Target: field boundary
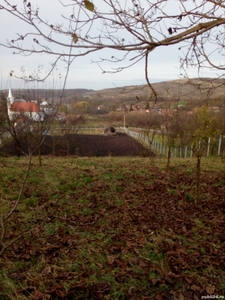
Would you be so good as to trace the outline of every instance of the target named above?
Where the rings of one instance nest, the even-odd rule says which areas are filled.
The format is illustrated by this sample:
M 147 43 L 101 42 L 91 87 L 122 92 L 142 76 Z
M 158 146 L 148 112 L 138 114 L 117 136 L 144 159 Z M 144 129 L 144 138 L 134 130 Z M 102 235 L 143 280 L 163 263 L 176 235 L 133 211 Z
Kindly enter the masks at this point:
M 221 134 L 216 141 L 212 143 L 211 139 L 209 136 L 205 154 L 205 156 L 220 156 L 222 153 L 223 136 L 222 138 Z M 182 147 L 172 147 L 171 150 L 171 157 L 174 158 L 190 158 L 194 156 L 194 154 L 192 150 L 192 145 L 186 145 Z M 125 133 L 134 138 L 145 146 L 150 147 L 149 142 L 147 136 L 139 132 L 137 132 L 144 129 L 139 128 L 137 129 L 138 131 L 134 131 L 127 128 L 124 128 Z M 168 147 L 165 143 L 153 140 L 153 141 L 151 145 L 151 150 L 154 150 L 157 154 L 166 156 L 168 152 Z

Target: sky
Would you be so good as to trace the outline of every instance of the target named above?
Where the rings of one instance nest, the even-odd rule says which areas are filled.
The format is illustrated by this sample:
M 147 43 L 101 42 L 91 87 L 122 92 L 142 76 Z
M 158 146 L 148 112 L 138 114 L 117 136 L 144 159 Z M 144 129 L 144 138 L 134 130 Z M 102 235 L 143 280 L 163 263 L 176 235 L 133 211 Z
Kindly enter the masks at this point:
M 69 75 L 67 80 L 66 87 L 71 89 L 80 88 L 99 90 L 107 88 L 120 87 L 131 85 L 136 85 L 145 84 L 144 61 L 138 63 L 130 68 L 118 73 L 112 74 L 103 73 L 98 64 L 91 62 L 98 59 L 104 55 L 104 51 L 88 56 L 83 57 L 74 60 L 73 64 L 71 65 Z M 33 55 L 26 57 L 19 55 L 13 55 L 14 50 L 5 48 L 0 46 L 0 89 L 6 89 L 10 86 L 17 89 L 27 88 L 28 86 L 25 82 L 9 75 L 11 71 L 17 76 L 21 76 L 21 68 L 25 69 L 25 74 L 28 76 L 34 72 L 41 66 L 41 75 L 45 75 L 50 66 L 53 58 L 43 55 Z M 179 69 L 180 52 L 177 45 L 165 48 L 159 48 L 152 52 L 149 58 L 149 78 L 150 82 L 155 82 L 178 79 L 181 78 L 182 71 Z M 16 33 L 27 32 L 26 24 L 14 17 L 14 18 L 4 11 L 0 9 L 0 27 L 5 29 L 1 30 L 0 43 L 4 44 L 7 39 L 14 39 Z M 65 64 L 60 63 L 48 79 L 43 83 L 30 83 L 29 88 L 53 88 L 58 89 L 62 88 L 66 72 Z M 38 2 L 41 9 L 46 18 L 55 18 L 60 15 L 62 7 L 54 0 L 54 7 L 52 7 L 53 1 L 39 0 L 34 0 L 30 3 Z M 203 77 L 212 77 L 217 75 L 209 71 L 199 74 Z M 189 77 L 198 77 L 197 70 L 189 70 Z M 103 66 L 109 70 L 112 69 L 114 66 L 108 63 Z

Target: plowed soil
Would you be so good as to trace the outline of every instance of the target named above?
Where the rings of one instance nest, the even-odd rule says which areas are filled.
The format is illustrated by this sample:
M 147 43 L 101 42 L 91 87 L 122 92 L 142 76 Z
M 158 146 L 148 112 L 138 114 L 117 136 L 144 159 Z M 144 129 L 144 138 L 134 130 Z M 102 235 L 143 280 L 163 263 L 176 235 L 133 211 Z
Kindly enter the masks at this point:
M 94 135 L 82 134 L 69 134 L 61 136 L 53 136 L 47 135 L 43 144 L 41 147 L 41 155 L 52 155 L 63 156 L 67 155 L 90 156 L 151 156 L 155 155 L 152 152 L 145 148 L 134 139 L 123 133 L 117 133 L 117 136 Z M 14 141 L 1 148 L 0 151 L 5 153 L 8 155 L 18 155 L 18 149 L 16 149 Z M 20 147 L 23 152 L 27 153 L 27 146 L 22 141 Z

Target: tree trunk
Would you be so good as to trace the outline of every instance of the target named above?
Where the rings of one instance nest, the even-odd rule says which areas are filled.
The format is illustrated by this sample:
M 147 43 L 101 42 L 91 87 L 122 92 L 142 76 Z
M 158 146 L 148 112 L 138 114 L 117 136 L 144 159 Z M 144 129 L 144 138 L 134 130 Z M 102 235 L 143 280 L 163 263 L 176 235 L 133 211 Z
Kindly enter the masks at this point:
M 171 146 L 168 147 L 167 161 L 167 168 L 171 167 L 170 166 L 171 150 Z
M 196 175 L 196 197 L 195 204 L 199 204 L 200 202 L 200 180 L 201 164 L 201 158 L 198 154 L 197 159 Z
M 18 157 L 22 156 L 21 155 L 21 150 L 20 141 L 16 140 L 15 140 L 15 149 Z
M 38 154 L 39 166 L 42 166 L 41 151 L 41 149 L 39 146 L 38 149 Z
M 55 148 L 56 144 L 55 139 L 52 134 L 52 155 L 54 158 L 55 154 Z
M 70 154 L 70 141 L 68 139 L 67 144 L 67 156 L 71 155 Z

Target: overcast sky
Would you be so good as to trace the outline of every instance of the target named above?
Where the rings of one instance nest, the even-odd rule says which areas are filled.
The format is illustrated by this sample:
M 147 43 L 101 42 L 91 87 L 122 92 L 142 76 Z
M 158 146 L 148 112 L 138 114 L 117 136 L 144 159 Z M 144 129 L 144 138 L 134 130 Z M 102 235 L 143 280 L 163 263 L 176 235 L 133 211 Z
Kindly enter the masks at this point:
M 93 60 L 97 60 L 105 54 L 100 52 L 92 55 L 76 59 L 71 67 L 67 83 L 66 88 L 85 88 L 97 90 L 106 88 L 119 87 L 130 85 L 134 85 L 145 84 L 144 65 L 144 61 L 140 62 L 132 67 L 115 74 L 104 74 L 97 64 L 90 62 Z M 0 77 L 1 75 L 0 89 L 7 89 L 9 85 L 9 80 L 12 88 L 27 88 L 26 84 L 22 81 L 8 75 L 13 70 L 17 77 L 21 75 L 20 69 L 23 67 L 28 75 L 38 69 L 38 65 L 42 65 L 42 75 L 50 68 L 50 63 L 54 60 L 51 57 L 42 55 L 33 55 L 28 57 L 24 57 L 19 55 L 13 55 L 13 50 L 5 48 L 0 46 Z M 149 58 L 149 78 L 151 82 L 171 80 L 180 78 L 179 60 L 180 52 L 177 45 L 171 47 L 159 48 L 152 52 Z M 13 18 L 8 14 L 0 9 L 0 26 L 1 30 L 0 43 L 5 43 L 6 39 L 10 40 L 15 38 L 15 33 L 20 33 L 26 30 L 26 24 L 20 22 L 17 18 Z M 46 82 L 33 86 L 41 88 L 61 88 L 63 84 L 63 79 L 65 75 L 65 65 L 60 64 Z M 60 13 L 61 6 L 56 5 L 57 1 L 36 0 L 42 10 L 43 6 L 47 19 L 49 12 L 52 16 L 53 11 L 55 16 Z M 209 71 L 199 74 L 203 77 L 214 77 L 216 74 Z M 197 70 L 191 70 L 189 74 L 192 77 L 197 77 Z M 108 69 L 112 68 L 115 66 L 107 65 Z M 59 73 L 63 75 L 59 80 Z M 36 1 L 32 0 L 32 4 Z M 53 1 L 55 6 L 52 6 Z

